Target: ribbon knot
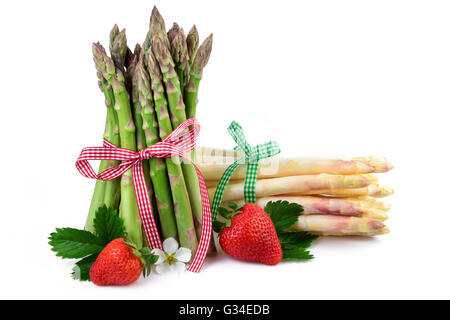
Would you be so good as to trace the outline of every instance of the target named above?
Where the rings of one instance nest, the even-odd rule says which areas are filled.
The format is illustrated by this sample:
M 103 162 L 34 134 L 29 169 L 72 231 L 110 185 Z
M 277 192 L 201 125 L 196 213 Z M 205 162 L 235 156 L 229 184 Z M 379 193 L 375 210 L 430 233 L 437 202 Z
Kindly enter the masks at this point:
M 245 158 L 240 158 L 227 168 L 221 178 L 215 192 L 212 204 L 212 210 L 213 220 L 216 220 L 218 209 L 221 203 L 225 189 L 232 175 L 239 165 L 247 163 L 247 169 L 244 184 L 244 199 L 246 203 L 256 203 L 255 186 L 258 171 L 259 161 L 266 158 L 273 156 L 280 153 L 280 149 L 278 143 L 274 141 L 269 141 L 265 143 L 253 146 L 248 143 L 246 139 L 241 125 L 234 121 L 233 121 L 227 129 L 237 145 L 234 149 L 245 153 Z
M 149 159 L 150 157 L 150 156 L 147 151 L 148 150 L 144 149 L 140 151 L 139 154 L 138 160 L 141 161 L 145 159 Z
M 199 272 L 204 262 L 210 244 L 212 229 L 212 221 L 208 193 L 204 179 L 200 171 L 195 165 L 187 154 L 195 148 L 195 140 L 198 135 L 200 127 L 196 119 L 192 118 L 185 121 L 163 140 L 149 147 L 138 152 L 128 149 L 118 147 L 104 139 L 103 147 L 89 147 L 83 149 L 76 163 L 77 170 L 85 177 L 106 181 L 117 178 L 132 168 L 133 182 L 140 216 L 145 233 L 147 241 L 151 249 L 157 248 L 162 249 L 162 244 L 151 208 L 150 198 L 144 177 L 142 161 L 151 158 L 167 158 L 178 156 L 186 158 L 195 167 L 199 180 L 202 205 L 202 226 L 200 240 L 197 250 L 188 270 L 195 272 Z M 97 174 L 90 165 L 89 160 L 121 160 L 121 164 Z

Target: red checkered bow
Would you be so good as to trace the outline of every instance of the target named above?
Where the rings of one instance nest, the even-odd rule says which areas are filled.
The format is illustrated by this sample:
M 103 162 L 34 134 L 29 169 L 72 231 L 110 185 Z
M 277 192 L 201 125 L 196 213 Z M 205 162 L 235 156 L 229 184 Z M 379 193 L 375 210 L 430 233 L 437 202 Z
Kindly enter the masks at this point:
M 195 148 L 195 140 L 198 135 L 200 128 L 198 122 L 194 117 L 185 121 L 163 140 L 139 152 L 118 147 L 105 140 L 103 147 L 88 147 L 83 149 L 76 163 L 77 169 L 83 176 L 94 179 L 106 181 L 117 178 L 130 169 L 132 169 L 133 180 L 140 216 L 148 243 L 151 249 L 156 248 L 162 249 L 161 240 L 159 236 L 153 215 L 148 190 L 144 178 L 142 162 L 144 159 L 155 158 L 169 158 L 175 156 L 183 157 L 193 164 L 196 170 L 199 180 L 202 204 L 202 217 L 203 217 L 200 241 L 197 250 L 188 270 L 194 272 L 199 272 L 204 262 L 210 243 L 212 231 L 212 220 L 208 193 L 203 176 L 190 157 L 188 152 Z M 89 160 L 119 160 L 123 161 L 120 165 L 107 169 L 99 174 L 95 172 L 89 163 Z M 192 126 L 191 130 L 185 130 Z

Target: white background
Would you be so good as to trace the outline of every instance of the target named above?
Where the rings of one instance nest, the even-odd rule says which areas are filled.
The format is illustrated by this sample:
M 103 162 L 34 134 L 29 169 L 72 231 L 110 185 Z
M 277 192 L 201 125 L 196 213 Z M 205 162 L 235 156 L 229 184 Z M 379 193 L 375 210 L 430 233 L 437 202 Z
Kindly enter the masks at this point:
M 450 107 L 450 3 L 445 1 L 156 1 L 108 1 L 2 1 L 0 8 L 1 51 L 1 169 L 0 298 L 61 298 L 230 299 L 244 299 L 450 298 L 449 249 L 450 212 L 448 203 L 449 175 L 448 111 Z M 388 222 L 392 234 L 375 239 L 331 238 L 318 240 L 311 249 L 317 258 L 307 263 L 284 263 L 274 267 L 239 262 L 225 256 L 210 259 L 201 273 L 176 276 L 152 276 L 127 287 L 102 288 L 72 280 L 70 276 L 72 262 L 55 257 L 46 241 L 56 226 L 83 227 L 95 183 L 78 175 L 74 163 L 82 147 L 100 145 L 104 125 L 105 111 L 103 97 L 98 88 L 91 52 L 91 43 L 98 40 L 106 45 L 110 28 L 116 23 L 126 28 L 130 46 L 144 40 L 151 10 L 155 2 L 169 27 L 175 20 L 187 30 L 196 22 L 202 39 L 214 32 L 214 49 L 201 84 L 198 118 L 202 125 L 200 145 L 232 148 L 234 143 L 225 130 L 232 120 L 240 121 L 251 144 L 273 139 L 279 141 L 285 155 L 308 156 L 386 156 L 397 166 L 392 172 L 380 176 L 380 182 L 397 190 L 389 200 L 393 205 Z

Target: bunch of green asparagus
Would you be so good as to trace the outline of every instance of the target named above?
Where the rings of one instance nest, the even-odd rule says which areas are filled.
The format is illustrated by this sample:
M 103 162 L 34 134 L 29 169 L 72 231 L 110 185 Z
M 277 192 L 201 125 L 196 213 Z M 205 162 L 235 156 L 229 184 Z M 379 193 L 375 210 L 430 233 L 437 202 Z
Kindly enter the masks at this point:
M 387 172 L 394 167 L 386 159 L 373 157 L 344 159 L 288 158 L 274 157 L 262 160 L 261 159 L 255 189 L 258 205 L 263 207 L 270 201 L 286 200 L 293 203 L 301 204 L 305 210 L 292 230 L 301 231 L 306 231 L 320 235 L 348 235 L 371 236 L 389 233 L 388 227 L 383 222 L 388 218 L 387 212 L 391 207 L 388 203 L 376 200 L 393 194 L 393 190 L 387 187 L 378 185 L 378 179 L 374 174 Z M 220 178 L 228 166 L 238 159 L 246 156 L 241 152 L 198 147 L 196 151 L 197 155 L 197 164 L 202 172 L 209 190 L 210 197 L 213 197 Z M 242 165 L 234 173 L 224 192 L 223 202 L 233 201 L 243 205 L 244 181 L 246 170 L 246 165 Z
M 166 32 L 165 22 L 155 6 L 151 14 L 149 30 L 142 45 L 137 44 L 133 51 L 128 47 L 125 29 L 120 30 L 116 24 L 110 32 L 109 55 L 100 43 L 93 43 L 93 54 L 100 88 L 104 95 L 107 109 L 107 117 L 104 138 L 118 146 L 132 150 L 139 151 L 154 144 L 163 139 L 185 120 L 196 115 L 198 91 L 203 71 L 209 59 L 212 48 L 212 34 L 199 46 L 199 33 L 194 25 L 186 36 L 183 29 L 175 23 L 171 29 Z M 202 216 L 201 201 L 198 180 L 194 167 L 190 164 L 183 162 L 177 157 L 166 159 L 152 159 L 144 162 L 144 174 L 152 202 L 152 208 L 163 239 L 173 237 L 179 240 L 181 246 L 189 248 L 195 253 L 200 235 Z M 93 232 L 93 219 L 98 208 L 104 204 L 114 209 L 118 209 L 129 238 L 139 247 L 145 243 L 130 169 L 118 179 L 106 182 L 96 181 L 85 229 Z M 100 163 L 99 171 L 119 165 L 117 161 L 104 161 Z

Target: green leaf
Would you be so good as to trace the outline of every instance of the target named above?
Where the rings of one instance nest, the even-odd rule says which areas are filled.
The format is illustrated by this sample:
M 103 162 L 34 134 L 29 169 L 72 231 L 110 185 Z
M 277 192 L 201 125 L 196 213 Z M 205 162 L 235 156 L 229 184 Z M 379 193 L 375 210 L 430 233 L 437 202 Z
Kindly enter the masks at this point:
M 226 226 L 225 223 L 218 221 L 214 221 L 213 224 L 213 229 L 216 233 L 220 234 L 224 227 Z
M 72 277 L 73 279 L 83 281 L 90 281 L 90 277 L 89 273 L 90 269 L 96 260 L 98 255 L 99 254 L 92 254 L 77 262 L 73 268 Z
M 158 260 L 159 256 L 153 254 L 151 251 L 149 247 L 144 247 L 139 250 L 139 252 L 140 256 L 143 261 L 145 268 L 143 268 L 144 277 L 150 275 L 151 271 L 151 265 L 155 264 Z
M 122 219 L 118 215 L 117 211 L 110 208 L 104 205 L 97 209 L 94 220 L 94 227 L 97 235 L 103 242 L 106 245 L 113 240 L 119 238 L 124 238 L 124 231 L 125 231 Z
M 234 211 L 239 211 L 237 210 L 243 206 L 238 206 L 238 204 L 234 202 L 228 202 L 226 203 L 228 207 Z
M 293 261 L 306 260 L 313 259 L 314 257 L 311 253 L 304 248 L 298 247 L 295 247 L 287 249 L 283 249 L 283 261 Z
M 57 252 L 56 256 L 64 258 L 80 259 L 92 254 L 97 254 L 104 248 L 104 244 L 102 240 L 93 234 L 87 231 L 70 228 L 56 228 L 56 232 L 50 234 L 49 243 L 52 247 L 52 251 Z
M 270 217 L 277 231 L 278 232 L 282 232 L 294 225 L 300 215 L 303 211 L 303 207 L 298 204 L 280 200 L 275 202 L 270 201 L 265 207 L 264 210 Z
M 280 243 L 282 247 L 291 247 L 293 246 L 303 248 L 307 248 L 311 246 L 312 242 L 318 238 L 318 236 L 310 234 L 311 233 L 305 232 L 286 232 L 282 233 L 279 233 L 278 236 Z
M 219 214 L 224 218 L 226 219 L 230 219 L 232 216 L 232 212 L 230 212 L 230 211 L 223 207 L 219 207 L 218 210 Z
M 313 241 L 319 237 L 305 232 L 285 232 L 283 233 L 279 233 L 278 236 L 282 248 L 283 254 L 283 260 L 288 261 L 294 261 L 312 259 L 313 255 L 309 251 L 305 250 L 310 247 Z

